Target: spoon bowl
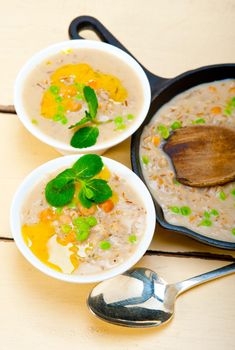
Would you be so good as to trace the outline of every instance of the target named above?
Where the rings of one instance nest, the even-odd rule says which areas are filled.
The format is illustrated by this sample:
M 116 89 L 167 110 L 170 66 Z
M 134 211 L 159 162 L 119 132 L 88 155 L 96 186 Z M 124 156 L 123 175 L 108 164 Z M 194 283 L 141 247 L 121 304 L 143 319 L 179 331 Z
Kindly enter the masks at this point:
M 175 284 L 169 284 L 162 279 L 156 272 L 146 268 L 135 268 L 128 271 L 123 274 L 102 282 L 93 288 L 89 296 L 87 302 L 91 312 L 101 319 L 114 324 L 129 327 L 150 327 L 159 326 L 171 320 L 174 314 L 174 307 L 177 296 L 187 290 L 195 286 L 210 280 L 235 272 L 235 263 L 226 266 Z

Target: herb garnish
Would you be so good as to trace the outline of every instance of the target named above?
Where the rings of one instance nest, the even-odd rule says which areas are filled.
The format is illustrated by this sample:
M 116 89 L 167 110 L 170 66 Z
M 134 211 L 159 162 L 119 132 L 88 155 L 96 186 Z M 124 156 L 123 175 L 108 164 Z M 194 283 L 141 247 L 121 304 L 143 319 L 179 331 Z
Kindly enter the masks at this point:
M 97 127 L 87 126 L 82 128 L 81 128 L 75 132 L 70 142 L 71 146 L 75 147 L 76 148 L 86 148 L 91 146 L 95 144 L 98 136 L 99 134 L 99 130 Z M 80 121 L 75 124 L 72 125 L 68 128 L 70 129 L 86 124 L 86 123 L 94 121 L 95 118 L 97 114 L 98 106 L 98 100 L 95 91 L 89 86 L 84 86 L 83 89 L 83 94 L 88 106 L 89 111 L 85 111 L 85 117 L 83 117 Z
M 71 146 L 75 147 L 76 148 L 86 148 L 91 146 L 95 144 L 98 136 L 99 134 L 99 129 L 96 127 L 87 126 L 87 127 L 80 128 L 78 131 L 76 131 L 72 138 L 70 142 Z
M 86 208 L 90 208 L 94 203 L 96 204 L 104 202 L 112 196 L 112 191 L 108 184 L 105 180 L 93 178 L 103 169 L 103 163 L 100 156 L 93 154 L 88 154 L 79 158 L 75 164 L 70 168 L 66 169 L 49 182 L 46 186 L 45 193 L 46 199 L 49 204 L 55 207 L 61 207 L 71 202 L 75 193 L 75 183 L 79 182 L 81 186 L 78 197 L 82 205 Z

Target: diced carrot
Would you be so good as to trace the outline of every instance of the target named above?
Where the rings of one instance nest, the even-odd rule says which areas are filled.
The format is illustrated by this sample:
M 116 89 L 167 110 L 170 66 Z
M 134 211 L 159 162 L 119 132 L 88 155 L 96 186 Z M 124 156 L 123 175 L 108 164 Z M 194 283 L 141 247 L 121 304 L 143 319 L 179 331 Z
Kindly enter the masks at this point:
M 229 89 L 229 93 L 234 94 L 235 94 L 235 87 L 232 87 Z
M 195 220 L 197 218 L 194 216 L 190 216 L 189 221 L 191 222 Z
M 75 245 L 73 245 L 73 246 L 69 248 L 69 250 L 76 254 L 78 251 L 78 247 Z
M 96 205 L 93 205 L 89 208 L 87 208 L 83 207 L 79 202 L 78 204 L 78 208 L 80 212 L 83 216 L 87 216 L 92 215 L 96 212 L 97 208 Z
M 159 146 L 160 144 L 160 137 L 158 136 L 153 136 L 152 141 L 152 142 L 154 145 L 155 146 Z
M 74 267 L 74 270 L 73 271 L 77 269 L 79 266 L 79 259 L 77 255 L 75 254 L 71 254 L 70 259 L 71 262 Z
M 82 106 L 81 104 L 73 99 L 69 98 L 68 98 L 64 100 L 62 104 L 65 108 L 68 112 L 68 110 L 72 112 L 74 112 L 80 110 Z
M 222 112 L 221 107 L 217 106 L 216 106 L 212 108 L 211 109 L 210 111 L 211 113 L 216 115 L 221 113 Z
M 89 81 L 88 81 L 87 85 L 94 89 L 98 88 L 97 87 L 97 82 L 93 80 Z
M 42 222 L 46 222 L 54 220 L 56 217 L 56 215 L 51 208 L 47 208 L 43 210 L 39 213 L 39 220 Z
M 71 232 L 67 234 L 64 238 L 64 241 L 67 243 L 71 243 L 75 241 L 76 241 L 75 233 L 72 231 Z
M 114 207 L 114 204 L 112 200 L 110 199 L 109 199 L 104 202 L 99 204 L 99 206 L 103 211 L 107 213 L 111 211 Z
M 160 185 L 164 184 L 163 183 L 163 180 L 160 176 L 158 179 L 159 186 Z
M 217 88 L 214 86 L 209 86 L 208 89 L 212 92 L 217 92 Z
M 67 243 L 64 238 L 58 237 L 56 239 L 57 243 L 62 244 L 60 245 L 66 246 L 67 244 Z

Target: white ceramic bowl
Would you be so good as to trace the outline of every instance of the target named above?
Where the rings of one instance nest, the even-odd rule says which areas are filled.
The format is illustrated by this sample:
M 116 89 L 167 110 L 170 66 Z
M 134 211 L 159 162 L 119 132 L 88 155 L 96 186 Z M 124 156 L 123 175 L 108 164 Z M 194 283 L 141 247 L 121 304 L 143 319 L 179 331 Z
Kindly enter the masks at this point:
M 62 167 L 69 167 L 82 155 L 69 155 L 52 160 L 37 168 L 27 176 L 14 196 L 11 208 L 10 221 L 12 234 L 17 246 L 21 252 L 29 262 L 41 271 L 50 276 L 64 281 L 76 283 L 89 283 L 104 280 L 115 276 L 122 273 L 132 267 L 144 254 L 151 242 L 154 232 L 156 222 L 154 205 L 150 194 L 146 187 L 137 175 L 136 175 L 129 169 L 122 164 L 109 158 L 102 157 L 103 162 L 110 170 L 112 172 L 116 173 L 120 178 L 124 179 L 127 183 L 142 200 L 143 205 L 146 210 L 146 221 L 145 230 L 141 239 L 135 251 L 125 262 L 110 270 L 105 271 L 101 273 L 92 274 L 84 276 L 73 274 L 67 274 L 55 271 L 40 261 L 27 246 L 22 236 L 21 229 L 22 224 L 21 215 L 22 207 L 29 194 L 37 184 L 41 182 L 46 175 L 57 171 L 59 172 Z
M 141 66 L 129 55 L 123 51 L 111 45 L 97 41 L 87 40 L 72 40 L 58 43 L 43 50 L 34 55 L 23 67 L 19 73 L 15 82 L 14 89 L 14 103 L 17 114 L 24 125 L 32 134 L 43 142 L 57 149 L 60 153 L 65 154 L 91 153 L 102 154 L 107 149 L 121 142 L 126 139 L 135 132 L 144 120 L 148 112 L 151 100 L 151 94 L 149 82 Z M 30 116 L 27 114 L 23 97 L 23 90 L 25 82 L 27 78 L 37 65 L 46 59 L 64 50 L 73 48 L 74 49 L 85 48 L 94 49 L 101 52 L 105 52 L 116 57 L 131 68 L 139 79 L 143 94 L 143 101 L 142 108 L 130 127 L 125 130 L 120 134 L 110 140 L 97 145 L 92 146 L 88 148 L 78 149 L 74 148 L 68 144 L 54 139 L 41 131 L 33 124 L 32 124 Z

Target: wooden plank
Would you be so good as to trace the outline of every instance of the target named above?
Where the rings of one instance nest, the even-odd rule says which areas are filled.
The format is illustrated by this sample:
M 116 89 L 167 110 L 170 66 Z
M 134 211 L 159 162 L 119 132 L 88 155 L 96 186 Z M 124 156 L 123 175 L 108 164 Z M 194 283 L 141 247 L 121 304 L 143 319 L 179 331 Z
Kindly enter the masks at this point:
M 1 209 L 0 218 L 0 237 L 11 237 L 9 222 L 9 214 L 11 201 L 15 191 L 26 175 L 36 167 L 51 159 L 59 156 L 59 153 L 41 142 L 28 132 L 19 121 L 17 116 L 15 115 L 0 114 L 0 130 L 3 130 L 0 140 L 0 161 L 1 165 L 0 180 L 0 205 Z
M 44 275 L 29 264 L 16 249 L 15 243 L 0 243 L 0 257 L 5 263 L 0 265 L 1 286 L 0 291 L 0 302 L 1 306 L 0 321 L 1 325 L 0 330 L 1 350 L 15 349 L 34 350 L 73 348 L 102 350 L 109 349 L 138 349 L 145 350 L 152 349 L 179 350 L 186 349 L 195 350 L 199 348 L 207 350 L 225 349 L 230 350 L 234 349 L 234 332 L 235 310 L 234 295 L 235 291 L 234 274 L 195 288 L 179 297 L 176 303 L 175 316 L 171 322 L 161 328 L 145 329 L 130 329 L 108 324 L 96 318 L 90 314 L 86 306 L 86 298 L 93 285 L 84 285 L 68 284 L 55 280 Z M 175 282 L 223 266 L 222 262 L 195 259 L 156 257 L 145 257 L 139 264 L 156 270 L 165 279 L 169 282 Z
M 11 0 L 2 3 L 1 9 L 0 40 L 1 44 L 0 51 L 0 71 L 1 81 L 5 83 L 0 85 L 0 93 L 1 99 L 0 104 L 12 104 L 12 91 L 15 78 L 19 70 L 26 60 L 38 51 L 51 44 L 68 39 L 68 25 L 74 17 L 85 14 L 97 17 L 146 67 L 161 76 L 172 77 L 190 69 L 209 64 L 234 61 L 235 47 L 231 44 L 235 41 L 234 22 L 234 0 L 224 0 L 222 7 L 220 0 L 209 1 L 185 0 L 179 0 L 171 2 L 159 0 L 140 1 L 131 0 L 127 2 L 123 0 L 112 2 L 112 8 L 110 12 L 110 0 L 99 1 L 87 0 L 79 0 L 79 6 L 77 0 L 70 0 L 69 5 L 61 0 L 40 1 L 36 2 Z M 86 38 L 91 38 L 91 34 L 87 34 Z

